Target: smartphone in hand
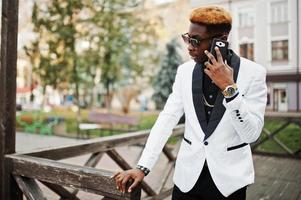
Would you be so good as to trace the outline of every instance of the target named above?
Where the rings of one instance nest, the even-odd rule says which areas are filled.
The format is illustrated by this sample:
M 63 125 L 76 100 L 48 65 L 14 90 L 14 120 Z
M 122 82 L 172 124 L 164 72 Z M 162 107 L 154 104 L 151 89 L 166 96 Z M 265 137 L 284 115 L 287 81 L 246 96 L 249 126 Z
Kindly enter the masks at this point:
M 216 52 L 214 48 L 217 47 L 218 47 L 220 51 L 223 58 L 223 61 L 225 61 L 227 57 L 228 53 L 228 45 L 229 45 L 227 41 L 216 38 L 214 38 L 212 42 L 212 43 L 211 47 L 210 52 L 216 59 L 217 60 Z M 211 63 L 210 59 L 209 62 Z

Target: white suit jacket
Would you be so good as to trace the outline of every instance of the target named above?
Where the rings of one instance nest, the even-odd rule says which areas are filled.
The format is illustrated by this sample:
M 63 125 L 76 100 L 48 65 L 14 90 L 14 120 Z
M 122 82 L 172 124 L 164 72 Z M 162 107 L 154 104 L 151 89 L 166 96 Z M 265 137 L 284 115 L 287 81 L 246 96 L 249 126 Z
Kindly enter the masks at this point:
M 240 57 L 240 66 L 236 81 L 239 91 L 239 95 L 234 99 L 228 103 L 223 99 L 222 104 L 225 110 L 224 114 L 211 135 L 204 142 L 205 134 L 198 120 L 193 101 L 192 88 L 192 83 L 193 71 L 196 64 L 193 60 L 179 66 L 170 96 L 169 96 L 164 108 L 160 114 L 150 133 L 144 150 L 138 163 L 139 164 L 151 170 L 156 162 L 165 144 L 172 133 L 172 129 L 176 126 L 181 116 L 185 113 L 185 129 L 184 136 L 177 157 L 173 181 L 179 188 L 183 192 L 187 192 L 192 189 L 201 173 L 205 160 L 207 160 L 208 167 L 213 180 L 220 192 L 226 197 L 235 191 L 254 182 L 254 170 L 250 146 L 249 144 L 257 140 L 262 130 L 264 123 L 264 116 L 267 94 L 267 90 L 265 81 L 266 73 L 265 68 L 253 62 Z

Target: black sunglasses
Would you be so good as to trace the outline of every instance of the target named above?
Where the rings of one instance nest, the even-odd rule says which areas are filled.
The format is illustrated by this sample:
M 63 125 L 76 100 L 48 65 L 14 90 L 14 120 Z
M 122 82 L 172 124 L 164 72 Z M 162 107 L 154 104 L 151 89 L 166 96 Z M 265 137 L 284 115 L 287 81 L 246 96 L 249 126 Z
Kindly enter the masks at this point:
M 200 39 L 192 37 L 190 37 L 188 33 L 184 33 L 186 34 L 182 34 L 182 37 L 184 41 L 186 44 L 190 44 L 195 48 L 196 48 L 200 45 L 202 41 L 210 39 L 217 37 L 221 37 L 221 35 L 217 35 L 205 38 Z
M 202 41 L 213 38 L 211 37 L 209 37 L 201 39 L 194 38 L 189 36 L 188 33 L 184 33 L 186 34 L 182 34 L 183 41 L 187 44 L 191 44 L 192 46 L 196 48 L 197 47 L 201 44 Z

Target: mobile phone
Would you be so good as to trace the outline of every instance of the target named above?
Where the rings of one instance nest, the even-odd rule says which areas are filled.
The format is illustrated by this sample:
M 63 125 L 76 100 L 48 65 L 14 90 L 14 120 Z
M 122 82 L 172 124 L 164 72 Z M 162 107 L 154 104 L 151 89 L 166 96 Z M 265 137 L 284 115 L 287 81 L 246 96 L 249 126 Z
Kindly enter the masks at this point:
M 229 45 L 227 41 L 216 38 L 214 38 L 212 42 L 211 49 L 210 48 L 210 52 L 217 60 L 216 52 L 214 48 L 217 47 L 218 47 L 221 53 L 223 60 L 224 61 L 226 60 L 228 53 L 228 45 Z

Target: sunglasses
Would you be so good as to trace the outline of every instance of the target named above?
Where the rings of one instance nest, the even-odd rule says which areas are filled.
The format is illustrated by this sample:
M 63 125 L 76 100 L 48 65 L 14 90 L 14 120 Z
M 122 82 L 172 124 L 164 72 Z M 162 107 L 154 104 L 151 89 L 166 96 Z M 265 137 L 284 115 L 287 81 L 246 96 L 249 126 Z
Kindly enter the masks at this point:
M 213 38 L 211 37 L 209 37 L 201 39 L 194 38 L 189 36 L 188 33 L 184 33 L 186 34 L 182 34 L 182 37 L 184 41 L 186 44 L 190 44 L 195 48 L 199 47 L 199 45 L 200 45 L 202 41 Z

